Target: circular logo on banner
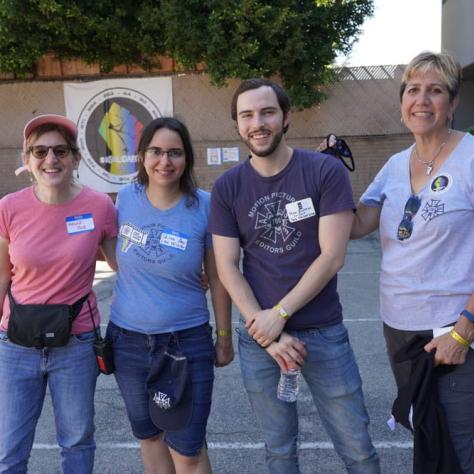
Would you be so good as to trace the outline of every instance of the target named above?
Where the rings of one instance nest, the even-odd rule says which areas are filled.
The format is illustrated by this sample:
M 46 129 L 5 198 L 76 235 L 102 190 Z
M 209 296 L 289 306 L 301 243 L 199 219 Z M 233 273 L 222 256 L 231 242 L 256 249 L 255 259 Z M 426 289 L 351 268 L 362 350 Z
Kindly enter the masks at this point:
M 104 90 L 90 99 L 81 111 L 78 121 L 78 143 L 86 166 L 96 175 L 107 182 L 115 184 L 124 184 L 129 182 L 135 177 L 137 168 L 137 158 L 136 151 L 142 129 L 153 119 L 161 116 L 159 109 L 150 99 L 137 90 L 121 87 Z

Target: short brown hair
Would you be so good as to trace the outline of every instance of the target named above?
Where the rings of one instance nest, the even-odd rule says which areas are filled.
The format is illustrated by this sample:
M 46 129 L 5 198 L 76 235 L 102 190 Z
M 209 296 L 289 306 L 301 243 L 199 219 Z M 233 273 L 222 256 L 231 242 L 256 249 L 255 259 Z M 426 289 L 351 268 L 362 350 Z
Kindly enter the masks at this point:
M 272 88 L 276 95 L 280 107 L 285 118 L 288 114 L 291 107 L 291 103 L 288 95 L 284 89 L 279 85 L 268 79 L 260 78 L 254 78 L 242 81 L 234 93 L 231 104 L 231 116 L 233 120 L 237 120 L 237 101 L 239 96 L 243 93 L 249 90 L 257 89 L 264 86 Z

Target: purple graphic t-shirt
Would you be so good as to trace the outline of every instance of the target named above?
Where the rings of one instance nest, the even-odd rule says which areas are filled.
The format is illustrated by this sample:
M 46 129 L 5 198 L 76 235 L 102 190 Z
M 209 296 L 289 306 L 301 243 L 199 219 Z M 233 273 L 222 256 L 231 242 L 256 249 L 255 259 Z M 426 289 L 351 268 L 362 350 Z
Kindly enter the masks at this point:
M 341 163 L 330 156 L 303 150 L 295 149 L 288 165 L 277 175 L 270 177 L 262 177 L 252 167 L 249 160 L 227 171 L 216 181 L 211 198 L 210 232 L 217 235 L 238 238 L 244 252 L 243 273 L 263 310 L 272 307 L 293 288 L 313 261 L 320 255 L 318 237 L 319 217 L 355 208 L 348 174 Z M 286 325 L 287 329 L 304 329 L 328 326 L 342 321 L 342 310 L 337 292 L 337 277 L 335 276 L 317 296 L 292 316 Z

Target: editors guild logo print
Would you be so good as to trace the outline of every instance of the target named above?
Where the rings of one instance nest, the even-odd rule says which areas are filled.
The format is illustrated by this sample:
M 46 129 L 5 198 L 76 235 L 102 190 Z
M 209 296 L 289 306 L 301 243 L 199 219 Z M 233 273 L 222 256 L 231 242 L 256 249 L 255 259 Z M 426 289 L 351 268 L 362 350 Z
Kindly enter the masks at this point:
M 135 176 L 137 167 L 137 160 L 136 151 L 141 130 L 153 119 L 161 116 L 159 109 L 147 96 L 133 89 L 116 87 L 118 88 L 106 89 L 90 99 L 81 112 L 78 121 L 78 142 L 85 164 L 95 175 L 108 182 L 115 184 L 122 184 L 130 182 Z
M 252 206 L 248 214 L 249 218 L 254 219 L 255 224 L 254 226 L 255 230 L 260 230 L 260 234 L 255 243 L 261 248 L 273 254 L 281 254 L 293 250 L 303 234 L 295 228 L 289 221 L 285 207 L 287 203 L 296 201 L 293 197 L 283 192 L 275 192 L 259 198 Z

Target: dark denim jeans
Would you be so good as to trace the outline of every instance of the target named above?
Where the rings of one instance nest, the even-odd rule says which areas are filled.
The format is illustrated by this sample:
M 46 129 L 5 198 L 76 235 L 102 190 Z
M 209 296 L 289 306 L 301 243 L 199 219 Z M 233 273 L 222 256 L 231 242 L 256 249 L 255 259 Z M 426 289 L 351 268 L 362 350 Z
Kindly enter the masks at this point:
M 164 437 L 165 443 L 179 453 L 185 456 L 196 456 L 200 453 L 205 441 L 207 422 L 210 411 L 214 376 L 213 370 L 215 357 L 211 329 L 207 323 L 197 327 L 183 330 L 172 333 L 149 335 L 123 329 L 110 322 L 107 329 L 107 338 L 112 340 L 114 359 L 116 369 L 114 374 L 125 402 L 128 416 L 134 436 L 140 439 L 148 439 L 156 436 L 162 431 L 154 425 L 149 415 L 148 406 L 149 399 L 145 383 L 153 360 L 154 354 L 169 343 L 171 349 L 179 349 L 187 358 L 192 381 L 193 407 L 191 423 L 184 429 L 172 432 L 165 432 Z

